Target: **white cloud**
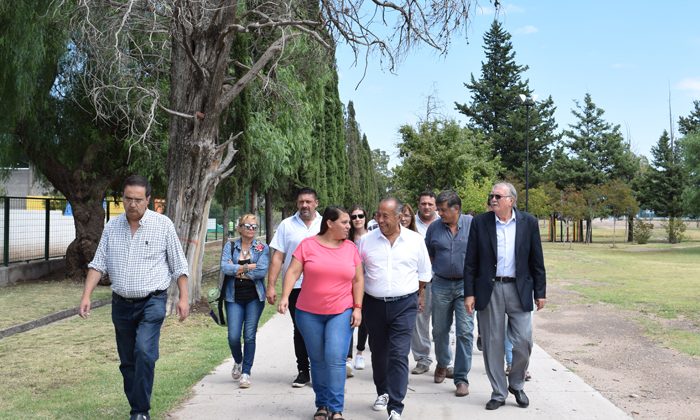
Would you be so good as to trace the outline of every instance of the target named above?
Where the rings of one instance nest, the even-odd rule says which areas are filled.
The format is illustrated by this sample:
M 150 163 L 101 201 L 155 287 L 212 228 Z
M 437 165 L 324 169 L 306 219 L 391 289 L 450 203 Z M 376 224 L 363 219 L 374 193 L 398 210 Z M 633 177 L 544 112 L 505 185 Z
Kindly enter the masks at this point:
M 527 25 L 525 26 L 517 29 L 515 33 L 527 35 L 532 34 L 539 32 L 538 28 L 532 25 Z
M 689 91 L 693 92 L 700 93 L 700 77 L 686 77 L 676 84 L 676 88 L 683 91 Z

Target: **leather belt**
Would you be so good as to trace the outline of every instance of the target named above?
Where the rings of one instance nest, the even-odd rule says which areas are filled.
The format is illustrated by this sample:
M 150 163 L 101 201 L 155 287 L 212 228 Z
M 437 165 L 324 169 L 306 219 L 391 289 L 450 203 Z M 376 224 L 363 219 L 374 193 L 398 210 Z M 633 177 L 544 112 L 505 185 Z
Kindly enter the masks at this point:
M 112 292 L 112 294 L 113 298 L 122 301 L 130 303 L 138 303 L 143 302 L 149 299 L 154 296 L 158 296 L 163 294 L 167 292 L 167 288 L 166 290 L 157 290 L 148 294 L 147 296 L 139 298 L 126 298 L 121 296 L 114 292 Z
M 494 277 L 494 281 L 498 282 L 507 283 L 511 283 L 516 281 L 516 278 L 512 277 Z
M 414 292 L 405 295 L 393 297 L 377 297 L 367 294 L 368 297 L 378 300 L 386 302 L 393 302 L 401 300 L 412 296 L 416 294 L 418 292 Z

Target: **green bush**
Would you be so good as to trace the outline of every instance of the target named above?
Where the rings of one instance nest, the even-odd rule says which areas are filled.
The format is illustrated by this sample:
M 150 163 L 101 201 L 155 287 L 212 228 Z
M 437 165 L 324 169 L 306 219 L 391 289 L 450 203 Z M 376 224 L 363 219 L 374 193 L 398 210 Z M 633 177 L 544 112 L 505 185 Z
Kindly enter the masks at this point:
M 646 222 L 642 219 L 639 218 L 635 220 L 634 225 L 633 240 L 639 244 L 646 244 L 651 237 L 654 226 L 652 222 Z
M 667 234 L 668 242 L 672 244 L 679 243 L 685 238 L 684 233 L 687 227 L 683 220 L 679 218 L 669 218 L 668 223 L 664 223 L 663 226 Z

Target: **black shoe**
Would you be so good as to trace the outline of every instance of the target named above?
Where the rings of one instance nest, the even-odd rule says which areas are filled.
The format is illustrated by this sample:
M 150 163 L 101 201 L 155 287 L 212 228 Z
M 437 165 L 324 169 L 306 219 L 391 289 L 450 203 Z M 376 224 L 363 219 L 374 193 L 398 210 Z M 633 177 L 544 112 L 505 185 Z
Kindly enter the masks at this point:
M 495 410 L 499 408 L 504 405 L 505 405 L 505 401 L 500 401 L 492 399 L 490 400 L 489 400 L 485 407 L 487 411 L 488 410 Z
M 478 351 L 483 351 L 482 342 L 480 335 L 479 337 L 478 335 L 476 344 Z
M 527 396 L 524 391 L 525 390 L 516 390 L 512 388 L 509 385 L 508 390 L 508 391 L 514 395 L 517 403 L 520 407 L 525 408 L 529 406 L 529 400 Z
M 138 414 L 134 414 L 130 416 L 130 420 L 150 420 L 150 416 L 147 414 L 140 413 Z
M 307 385 L 310 381 L 310 379 L 309 372 L 299 371 L 298 375 L 292 384 L 292 387 L 297 388 L 301 388 Z

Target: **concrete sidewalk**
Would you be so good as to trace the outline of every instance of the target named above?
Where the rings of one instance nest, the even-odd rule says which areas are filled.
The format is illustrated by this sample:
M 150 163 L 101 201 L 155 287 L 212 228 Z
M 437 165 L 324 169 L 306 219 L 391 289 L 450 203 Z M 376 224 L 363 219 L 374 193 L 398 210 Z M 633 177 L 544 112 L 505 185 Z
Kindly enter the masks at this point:
M 470 395 L 459 398 L 454 396 L 454 385 L 450 379 L 441 384 L 433 383 L 433 371 L 422 375 L 409 375 L 409 385 L 403 417 L 407 419 L 457 419 L 506 418 L 531 419 L 623 419 L 631 418 L 535 344 L 529 369 L 534 379 L 526 383 L 525 389 L 530 399 L 530 406 L 525 409 L 518 407 L 512 395 L 506 400 L 506 405 L 495 411 L 487 411 L 484 407 L 490 397 L 491 389 L 485 373 L 482 354 L 474 348 L 472 369 L 469 375 Z M 239 419 L 250 420 L 267 418 L 284 419 L 311 419 L 315 410 L 313 389 L 309 386 L 299 389 L 291 388 L 291 382 L 297 374 L 292 339 L 292 322 L 289 316 L 276 315 L 258 331 L 256 356 L 251 376 L 252 387 L 248 389 L 238 389 L 237 381 L 233 381 L 230 375 L 233 361 L 229 359 L 193 387 L 194 396 L 169 416 L 176 419 Z M 366 351 L 367 368 L 360 371 L 346 381 L 345 408 L 344 415 L 345 419 L 387 419 L 386 413 L 372 411 L 371 407 L 376 397 L 371 371 L 370 354 Z M 410 355 L 409 368 L 415 364 Z

